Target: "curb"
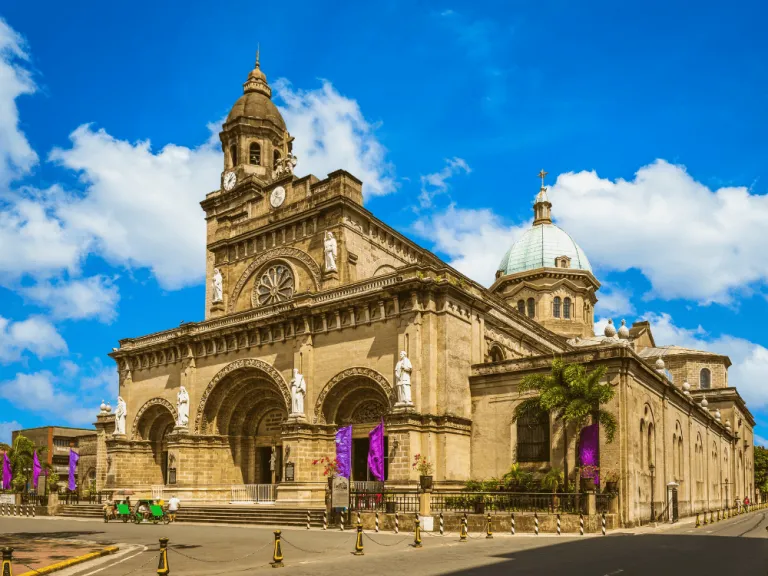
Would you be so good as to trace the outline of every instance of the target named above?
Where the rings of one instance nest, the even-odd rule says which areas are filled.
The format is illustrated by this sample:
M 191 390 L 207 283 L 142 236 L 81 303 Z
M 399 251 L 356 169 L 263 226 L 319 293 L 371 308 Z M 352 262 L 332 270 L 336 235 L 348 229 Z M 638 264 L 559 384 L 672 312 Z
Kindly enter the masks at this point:
M 110 546 L 99 551 L 93 552 L 56 563 L 34 570 L 22 573 L 17 576 L 39 576 L 51 573 L 98 558 L 113 554 L 120 549 L 116 546 Z

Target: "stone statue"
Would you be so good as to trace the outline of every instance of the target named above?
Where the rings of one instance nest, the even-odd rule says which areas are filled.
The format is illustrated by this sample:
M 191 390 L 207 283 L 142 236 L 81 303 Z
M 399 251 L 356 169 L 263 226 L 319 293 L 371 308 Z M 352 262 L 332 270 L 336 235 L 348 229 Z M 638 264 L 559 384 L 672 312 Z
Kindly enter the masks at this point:
M 113 435 L 125 435 L 125 431 L 127 412 L 127 407 L 124 399 L 119 395 L 117 401 L 117 406 L 115 412 L 115 429 Z
M 212 285 L 213 291 L 213 295 L 212 302 L 221 302 L 223 299 L 223 279 L 220 270 L 216 267 L 213 272 Z
M 412 371 L 412 365 L 405 351 L 400 351 L 400 359 L 396 365 L 395 369 L 396 385 L 398 400 L 397 404 L 407 406 L 413 405 L 411 398 L 411 392 L 410 375 Z
M 305 379 L 302 374 L 299 373 L 298 369 L 294 368 L 293 373 L 293 377 L 291 381 L 291 388 L 292 410 L 291 416 L 304 416 L 304 399 L 307 391 Z
M 327 231 L 325 235 L 324 244 L 324 253 L 325 257 L 324 262 L 325 271 L 328 272 L 337 270 L 336 260 L 337 256 L 337 242 L 332 232 Z
M 272 448 L 270 460 L 270 471 L 274 472 L 276 468 L 276 453 L 275 446 L 272 446 Z
M 182 385 L 177 395 L 177 415 L 176 427 L 181 428 L 185 428 L 188 426 L 189 418 L 189 396 L 186 388 Z

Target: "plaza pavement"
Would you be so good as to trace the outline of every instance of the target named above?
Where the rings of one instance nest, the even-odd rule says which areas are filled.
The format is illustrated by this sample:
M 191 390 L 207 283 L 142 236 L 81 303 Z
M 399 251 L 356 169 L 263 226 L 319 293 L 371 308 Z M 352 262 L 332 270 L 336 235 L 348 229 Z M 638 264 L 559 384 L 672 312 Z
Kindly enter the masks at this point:
M 739 576 L 764 575 L 768 572 L 768 518 L 762 510 L 696 529 L 692 523 L 616 532 L 605 537 L 543 534 L 539 536 L 496 534 L 490 541 L 481 534 L 473 534 L 467 543 L 459 543 L 456 533 L 442 537 L 424 534 L 422 549 L 412 548 L 413 534 L 365 534 L 365 556 L 353 556 L 355 531 L 283 529 L 284 566 L 278 573 L 315 576 L 376 575 L 472 575 L 493 576 L 525 574 L 548 575 L 555 574 L 609 576 L 717 575 L 734 574 Z M 122 550 L 118 555 L 56 573 L 62 576 L 147 576 L 157 574 L 158 538 L 165 536 L 170 539 L 169 563 L 172 575 L 207 575 L 270 572 L 273 537 L 272 528 L 211 525 L 136 525 L 89 520 L 1 518 L 0 529 L 10 538 L 27 539 L 37 537 L 88 540 L 104 545 L 118 544 Z

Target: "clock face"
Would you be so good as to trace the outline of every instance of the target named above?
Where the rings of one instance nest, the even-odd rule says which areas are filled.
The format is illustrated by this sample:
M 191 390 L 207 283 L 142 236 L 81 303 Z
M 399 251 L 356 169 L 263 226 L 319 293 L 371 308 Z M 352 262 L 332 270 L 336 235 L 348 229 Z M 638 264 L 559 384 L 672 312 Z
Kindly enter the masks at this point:
M 286 193 L 284 188 L 281 186 L 277 186 L 272 192 L 270 196 L 270 202 L 272 207 L 276 208 L 280 206 L 284 202 Z
M 235 172 L 230 171 L 224 175 L 223 184 L 224 189 L 227 191 L 231 190 L 235 186 L 237 179 Z

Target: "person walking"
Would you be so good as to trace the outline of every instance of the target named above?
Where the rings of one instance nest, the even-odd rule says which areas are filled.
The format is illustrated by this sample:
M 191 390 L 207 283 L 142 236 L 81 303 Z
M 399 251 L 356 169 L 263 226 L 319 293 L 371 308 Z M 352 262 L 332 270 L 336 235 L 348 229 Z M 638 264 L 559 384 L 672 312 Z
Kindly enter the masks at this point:
M 168 505 L 168 512 L 171 523 L 176 521 L 176 515 L 180 506 L 180 501 L 178 497 L 174 494 L 170 499 Z

